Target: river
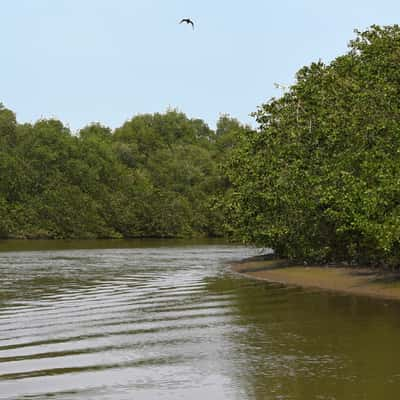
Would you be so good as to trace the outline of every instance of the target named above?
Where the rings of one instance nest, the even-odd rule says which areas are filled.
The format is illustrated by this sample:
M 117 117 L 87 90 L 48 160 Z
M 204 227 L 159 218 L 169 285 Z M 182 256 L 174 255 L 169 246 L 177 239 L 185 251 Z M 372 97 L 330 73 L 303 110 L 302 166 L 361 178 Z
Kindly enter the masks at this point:
M 400 397 L 400 359 L 398 351 L 400 332 L 400 304 L 395 302 L 322 292 L 245 279 L 230 272 L 226 263 L 257 253 L 255 249 L 215 242 L 169 241 L 64 241 L 0 242 L 0 399 L 14 400 L 29 399 L 86 400 L 221 399 L 312 400 L 335 399 L 392 400 Z

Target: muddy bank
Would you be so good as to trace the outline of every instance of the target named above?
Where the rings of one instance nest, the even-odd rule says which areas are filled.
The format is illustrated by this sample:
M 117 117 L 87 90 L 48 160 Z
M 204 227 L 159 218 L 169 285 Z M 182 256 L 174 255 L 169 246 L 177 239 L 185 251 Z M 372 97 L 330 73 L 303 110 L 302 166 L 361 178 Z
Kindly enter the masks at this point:
M 312 266 L 292 265 L 284 260 L 276 260 L 269 256 L 258 256 L 235 263 L 231 267 L 234 272 L 239 273 L 248 277 L 273 282 L 310 288 L 314 288 L 360 295 L 372 296 L 387 299 L 393 299 L 400 300 L 400 273 L 395 273 L 387 271 L 379 271 L 374 269 L 357 267 L 327 266 Z

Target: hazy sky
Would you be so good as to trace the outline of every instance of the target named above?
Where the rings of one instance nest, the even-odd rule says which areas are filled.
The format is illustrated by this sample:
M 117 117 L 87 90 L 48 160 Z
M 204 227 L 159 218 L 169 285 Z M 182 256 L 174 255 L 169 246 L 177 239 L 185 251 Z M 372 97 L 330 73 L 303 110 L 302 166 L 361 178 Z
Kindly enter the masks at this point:
M 164 112 L 168 107 L 177 108 L 192 117 L 202 118 L 213 127 L 220 113 L 228 113 L 244 122 L 253 122 L 249 114 L 272 96 L 280 95 L 273 83 L 292 84 L 296 71 L 302 66 L 321 59 L 326 62 L 347 51 L 347 42 L 354 37 L 353 29 L 364 29 L 373 24 L 393 24 L 400 21 L 400 2 L 392 0 L 302 0 L 246 0 L 0 0 L 1 67 L 0 84 L 0 102 L 15 111 L 20 122 L 32 122 L 39 118 L 56 117 L 76 130 L 95 120 L 112 127 L 120 126 L 124 121 L 139 113 Z M 179 25 L 179 19 L 191 17 L 197 23 L 194 32 L 189 25 Z

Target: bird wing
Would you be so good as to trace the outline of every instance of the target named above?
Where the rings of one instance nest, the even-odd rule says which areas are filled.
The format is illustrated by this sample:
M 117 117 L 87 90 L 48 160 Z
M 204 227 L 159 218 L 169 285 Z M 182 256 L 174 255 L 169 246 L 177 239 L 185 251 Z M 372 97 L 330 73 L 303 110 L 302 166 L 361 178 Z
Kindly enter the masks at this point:
M 192 25 L 192 29 L 194 29 L 194 24 L 192 20 L 188 18 L 185 18 L 183 19 L 179 22 L 180 24 L 184 22 L 185 23 L 190 24 Z

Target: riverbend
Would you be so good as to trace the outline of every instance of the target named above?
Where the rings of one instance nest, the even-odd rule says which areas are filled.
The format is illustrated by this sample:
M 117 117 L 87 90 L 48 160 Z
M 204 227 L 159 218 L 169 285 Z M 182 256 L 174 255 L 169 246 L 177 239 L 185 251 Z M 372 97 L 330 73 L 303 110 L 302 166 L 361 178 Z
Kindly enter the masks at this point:
M 155 241 L 88 241 L 72 242 L 0 243 L 0 400 L 34 399 L 81 400 L 226 399 L 353 400 L 397 399 L 400 391 L 400 360 L 396 355 L 400 330 L 400 306 L 397 302 L 303 288 L 249 279 L 233 273 L 228 265 L 255 254 L 257 250 L 217 242 Z

